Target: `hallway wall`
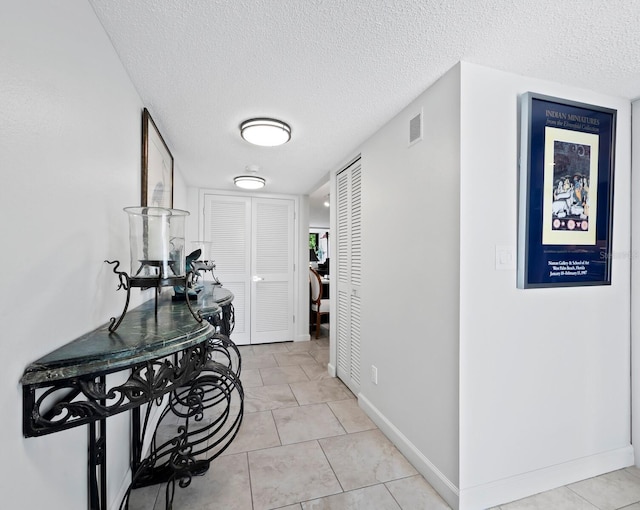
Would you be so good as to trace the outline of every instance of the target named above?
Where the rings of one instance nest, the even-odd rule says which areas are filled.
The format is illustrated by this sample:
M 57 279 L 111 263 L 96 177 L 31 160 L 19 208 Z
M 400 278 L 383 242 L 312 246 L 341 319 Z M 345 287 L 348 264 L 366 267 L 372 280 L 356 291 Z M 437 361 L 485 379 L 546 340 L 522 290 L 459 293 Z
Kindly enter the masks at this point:
M 362 297 L 362 383 L 360 401 L 382 430 L 395 440 L 402 450 L 450 504 L 455 505 L 459 480 L 459 409 L 458 405 L 459 319 L 460 130 L 460 68 L 458 64 L 362 145 L 362 216 L 363 220 Z M 423 118 L 423 140 L 409 146 L 409 120 L 422 111 Z M 369 377 L 371 364 L 378 368 L 378 384 L 373 384 Z
M 635 465 L 640 467 L 640 305 L 640 250 L 638 246 L 640 242 L 640 201 L 636 200 L 631 201 L 632 245 L 628 255 L 631 261 L 632 272 L 631 277 L 631 326 L 632 384 L 631 388 L 632 426 L 631 431 L 635 457 Z M 632 105 L 632 170 L 631 197 L 637 197 L 640 192 L 640 100 L 636 100 Z
M 630 101 L 464 63 L 462 67 L 461 171 L 460 402 L 460 474 L 461 508 L 483 508 L 632 464 L 633 454 L 630 445 L 630 324 L 630 183 L 631 112 Z M 518 96 L 529 91 L 617 109 L 612 278 L 611 286 L 517 290 L 515 270 L 495 270 L 495 246 L 517 246 Z
M 362 145 L 363 195 L 362 374 L 361 405 L 451 504 L 465 510 L 485 508 L 633 464 L 630 440 L 630 362 L 631 110 L 630 101 L 461 62 Z M 518 96 L 529 91 L 617 109 L 612 285 L 608 286 L 520 290 L 516 288 L 516 268 L 496 270 L 496 247 L 511 247 L 515 258 L 517 230 Z M 407 123 L 421 107 L 424 113 L 425 141 L 407 147 Z M 378 384 L 373 384 L 368 377 L 372 363 L 378 367 Z
M 1 116 L 0 129 L 0 165 L 4 177 L 0 192 L 0 209 L 3 219 L 0 264 L 4 271 L 0 308 L 5 352 L 0 390 L 0 407 L 6 415 L 0 422 L 0 449 L 5 460 L 0 467 L 4 499 L 26 509 L 77 510 L 87 509 L 87 428 L 81 427 L 42 437 L 24 439 L 22 435 L 22 389 L 19 381 L 26 366 L 58 347 L 103 324 L 123 310 L 125 293 L 116 291 L 118 280 L 104 259 L 118 259 L 129 268 L 128 220 L 122 208 L 140 204 L 141 168 L 141 125 L 143 104 L 88 2 L 81 0 L 54 2 L 36 0 L 28 2 L 9 2 L 3 5 L 0 21 L 0 59 L 3 64 L 3 85 L 0 89 Z M 109 419 L 108 432 L 109 501 L 113 502 L 126 479 L 129 461 L 129 417 L 124 413 Z M 186 192 L 181 175 L 176 168 L 175 208 L 186 206 Z M 133 290 L 131 308 L 153 295 Z

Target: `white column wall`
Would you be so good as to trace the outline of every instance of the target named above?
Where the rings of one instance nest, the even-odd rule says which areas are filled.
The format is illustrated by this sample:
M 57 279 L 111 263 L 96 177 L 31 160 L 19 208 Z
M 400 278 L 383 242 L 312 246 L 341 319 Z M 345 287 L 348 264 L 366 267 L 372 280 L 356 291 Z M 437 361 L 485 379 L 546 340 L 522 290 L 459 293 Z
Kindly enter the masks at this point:
M 635 458 L 635 465 L 640 467 L 640 330 L 640 269 L 640 251 L 638 247 L 640 243 L 640 201 L 632 199 L 632 209 L 631 213 L 632 225 L 632 241 L 631 262 L 632 266 L 631 285 L 631 338 L 632 344 L 631 348 L 632 356 L 632 402 L 632 440 Z M 633 197 L 637 197 L 640 190 L 640 99 L 632 103 L 632 184 L 631 189 Z
M 459 91 L 459 67 L 456 66 L 362 145 L 362 187 L 363 263 L 361 292 L 362 300 L 362 378 L 360 404 L 452 505 L 457 504 L 458 464 L 458 384 L 459 244 Z M 421 111 L 423 115 L 424 139 L 409 147 L 409 120 Z M 378 385 L 373 384 L 369 377 L 371 364 L 378 368 Z
M 118 280 L 104 259 L 118 259 L 129 268 L 128 222 L 123 207 L 140 204 L 141 162 L 141 124 L 143 104 L 88 2 L 81 0 L 58 2 L 38 1 L 5 3 L 0 18 L 0 55 L 2 79 L 0 90 L 0 166 L 4 183 L 0 186 L 0 209 L 3 219 L 0 265 L 4 272 L 0 307 L 4 354 L 0 390 L 0 407 L 5 415 L 0 422 L 0 449 L 5 460 L 0 467 L 2 499 L 26 509 L 78 510 L 87 509 L 87 429 L 82 427 L 42 437 L 25 439 L 22 435 L 22 395 L 19 380 L 27 365 L 58 347 L 103 324 L 123 309 L 125 293 L 116 291 Z M 108 419 L 109 505 L 113 506 L 127 478 L 129 458 L 129 419 L 126 413 Z M 178 171 L 176 175 L 176 206 L 184 205 L 184 184 Z M 148 296 L 134 289 L 131 306 L 135 306 Z
M 630 443 L 630 149 L 630 101 L 462 63 L 461 88 L 462 118 L 461 126 L 460 325 L 460 469 L 461 509 L 484 508 L 634 463 Z M 518 95 L 527 90 L 618 110 L 615 171 L 612 286 L 517 290 L 515 270 L 495 270 L 495 246 L 516 246 L 517 202 Z

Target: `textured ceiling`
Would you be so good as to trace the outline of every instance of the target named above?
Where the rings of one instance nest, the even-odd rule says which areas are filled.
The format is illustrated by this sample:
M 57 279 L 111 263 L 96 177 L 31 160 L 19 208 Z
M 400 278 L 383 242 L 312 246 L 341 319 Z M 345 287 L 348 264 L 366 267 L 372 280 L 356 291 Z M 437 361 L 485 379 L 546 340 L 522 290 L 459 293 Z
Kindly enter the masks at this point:
M 89 0 L 144 102 L 163 135 L 189 186 L 232 189 L 232 179 L 250 165 L 258 165 L 267 182 L 266 192 L 305 194 L 317 188 L 330 172 L 353 157 L 358 146 L 460 60 L 632 99 L 640 97 L 640 2 L 631 0 L 180 0 Z M 243 119 L 269 115 L 286 121 L 292 126 L 292 141 L 275 148 L 253 147 L 239 137 L 238 126 Z

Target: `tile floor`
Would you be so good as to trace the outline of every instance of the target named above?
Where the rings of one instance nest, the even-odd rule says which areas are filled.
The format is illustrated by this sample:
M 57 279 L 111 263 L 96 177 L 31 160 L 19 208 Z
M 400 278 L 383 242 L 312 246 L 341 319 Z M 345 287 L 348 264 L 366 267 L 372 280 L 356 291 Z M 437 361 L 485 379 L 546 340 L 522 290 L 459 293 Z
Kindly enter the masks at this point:
M 358 407 L 355 397 L 339 380 L 328 376 L 326 366 L 329 359 L 329 340 L 324 336 L 311 342 L 242 346 L 242 380 L 245 393 L 245 413 L 240 432 L 226 451 L 212 462 L 210 469 L 202 477 L 195 477 L 187 489 L 176 488 L 173 509 L 178 510 L 437 510 L 451 509 L 434 490 Z M 627 468 L 496 507 L 492 510 L 640 510 L 640 468 Z M 164 509 L 164 487 L 155 486 L 139 490 L 129 508 L 155 510 Z

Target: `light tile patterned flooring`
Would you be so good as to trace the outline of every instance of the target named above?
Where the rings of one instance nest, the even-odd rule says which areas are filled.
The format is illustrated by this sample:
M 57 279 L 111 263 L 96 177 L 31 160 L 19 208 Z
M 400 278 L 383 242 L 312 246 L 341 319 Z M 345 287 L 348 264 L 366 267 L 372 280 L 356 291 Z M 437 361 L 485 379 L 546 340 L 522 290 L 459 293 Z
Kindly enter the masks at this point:
M 195 477 L 187 489 L 176 488 L 173 509 L 180 510 L 443 510 L 451 509 L 360 409 L 354 396 L 340 380 L 328 376 L 326 366 L 329 359 L 329 340 L 326 336 L 308 342 L 260 345 L 241 347 L 242 363 L 241 377 L 245 391 L 245 415 L 239 434 L 223 455 L 214 460 L 209 470 L 202 477 Z M 640 469 L 627 468 L 497 507 L 492 510 L 640 510 Z M 131 507 L 158 510 L 164 508 L 164 488 L 155 486 L 142 489 Z

